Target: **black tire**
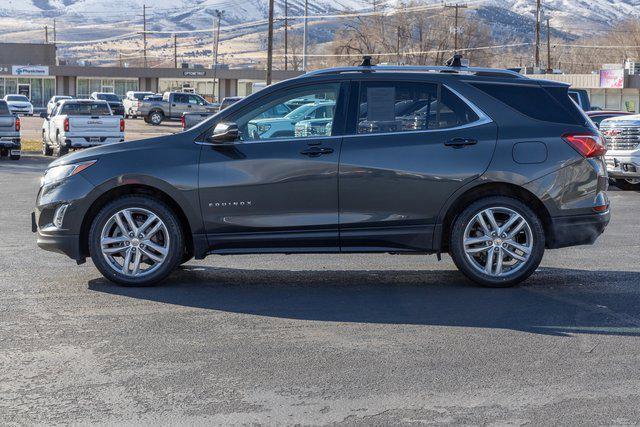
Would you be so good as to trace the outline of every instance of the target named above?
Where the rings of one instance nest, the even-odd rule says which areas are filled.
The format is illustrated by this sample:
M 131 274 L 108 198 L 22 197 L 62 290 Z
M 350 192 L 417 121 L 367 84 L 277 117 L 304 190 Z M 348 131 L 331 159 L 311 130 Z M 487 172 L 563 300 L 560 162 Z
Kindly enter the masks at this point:
M 0 158 L 3 157 L 7 157 L 9 155 L 9 151 L 5 149 L 0 149 Z
M 19 160 L 21 157 L 21 155 L 10 155 L 10 160 Z
M 44 133 L 43 132 L 42 148 L 42 152 L 44 156 L 52 156 L 53 154 L 53 148 L 47 144 Z
M 148 123 L 149 123 L 156 126 L 161 124 L 161 123 L 164 119 L 164 115 L 162 111 L 156 110 L 149 112 L 148 119 Z
M 545 246 L 545 232 L 540 218 L 526 205 L 521 200 L 503 196 L 489 196 L 473 203 L 457 216 L 452 225 L 450 235 L 450 253 L 454 262 L 460 271 L 471 280 L 483 286 L 501 288 L 513 286 L 527 279 L 538 267 L 543 257 Z M 529 257 L 517 271 L 502 277 L 485 273 L 478 270 L 467 257 L 463 243 L 466 227 L 478 213 L 489 208 L 504 208 L 514 211 L 526 220 L 531 231 L 532 249 Z
M 88 244 L 92 260 L 103 276 L 113 282 L 121 285 L 138 287 L 155 285 L 165 279 L 181 262 L 184 251 L 184 238 L 182 228 L 177 216 L 167 205 L 151 197 L 140 195 L 127 195 L 119 198 L 111 202 L 101 209 L 94 219 L 90 228 Z M 110 218 L 117 212 L 127 208 L 140 208 L 148 210 L 160 218 L 166 226 L 170 237 L 169 242 L 169 250 L 164 262 L 157 270 L 141 277 L 128 276 L 113 269 L 102 254 L 100 242 L 102 229 Z
M 626 191 L 640 191 L 640 182 L 638 183 L 634 183 L 630 182 L 625 179 L 613 179 L 613 184 L 620 189 Z

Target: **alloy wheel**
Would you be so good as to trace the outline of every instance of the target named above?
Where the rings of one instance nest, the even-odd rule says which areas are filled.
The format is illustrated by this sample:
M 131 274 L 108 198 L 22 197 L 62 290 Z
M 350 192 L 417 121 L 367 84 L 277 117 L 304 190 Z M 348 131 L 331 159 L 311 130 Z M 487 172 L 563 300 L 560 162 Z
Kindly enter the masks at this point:
M 494 277 L 504 277 L 512 275 L 524 267 L 531 256 L 533 249 L 533 235 L 530 225 L 523 216 L 511 209 L 504 207 L 491 207 L 483 210 L 478 213 L 470 220 L 465 229 L 463 245 L 465 256 L 474 269 L 486 275 Z
M 117 272 L 130 277 L 138 277 L 150 274 L 162 266 L 169 254 L 170 239 L 167 227 L 160 217 L 148 210 L 140 208 L 127 208 L 119 211 L 110 217 L 102 229 L 100 241 L 101 252 L 108 265 Z

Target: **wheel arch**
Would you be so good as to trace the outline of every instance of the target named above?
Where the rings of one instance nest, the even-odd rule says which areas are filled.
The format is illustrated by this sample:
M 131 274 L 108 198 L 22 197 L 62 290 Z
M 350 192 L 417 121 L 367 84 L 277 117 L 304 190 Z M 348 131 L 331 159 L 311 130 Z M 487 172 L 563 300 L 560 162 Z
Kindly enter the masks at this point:
M 449 238 L 452 225 L 455 219 L 464 209 L 464 207 L 482 198 L 492 196 L 504 196 L 514 198 L 523 202 L 534 211 L 541 221 L 543 226 L 547 242 L 550 242 L 551 220 L 551 216 L 547 208 L 541 200 L 532 192 L 518 185 L 502 182 L 493 182 L 489 183 L 484 183 L 467 189 L 450 202 L 448 206 L 445 208 L 439 222 L 441 229 L 440 233 L 436 235 L 435 245 L 442 251 L 448 251 L 449 247 Z
M 192 226 L 187 216 L 184 211 L 176 200 L 164 191 L 153 186 L 142 184 L 128 184 L 111 188 L 103 193 L 95 199 L 85 214 L 82 223 L 79 236 L 81 253 L 87 256 L 90 254 L 89 251 L 88 237 L 92 222 L 99 211 L 111 201 L 125 195 L 144 195 L 160 201 L 166 204 L 177 216 L 179 220 L 183 231 L 185 244 L 187 251 L 192 255 L 194 251 L 194 244 L 193 239 Z

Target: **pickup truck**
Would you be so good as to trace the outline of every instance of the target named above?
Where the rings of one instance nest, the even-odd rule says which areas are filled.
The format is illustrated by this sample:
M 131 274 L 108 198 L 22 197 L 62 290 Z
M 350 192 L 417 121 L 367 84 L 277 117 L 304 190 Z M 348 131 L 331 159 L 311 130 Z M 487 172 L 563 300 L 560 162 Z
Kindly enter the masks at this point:
M 107 101 L 85 100 L 64 100 L 58 102 L 49 116 L 45 113 L 41 115 L 45 120 L 42 128 L 43 154 L 47 156 L 55 155 L 59 157 L 65 154 L 71 149 L 83 148 L 124 141 L 125 122 L 123 117 L 113 115 Z
M 94 92 L 90 95 L 90 99 L 104 101 L 108 102 L 110 108 L 113 115 L 121 116 L 125 117 L 125 111 L 124 106 L 118 95 L 113 93 L 99 92 Z
M 139 115 L 138 112 L 139 107 L 146 96 L 154 95 L 154 92 L 132 91 L 127 91 L 125 97 L 123 101 L 125 117 L 126 118 L 130 117 L 135 118 Z
M 155 125 L 159 125 L 163 120 L 170 119 L 180 120 L 184 113 L 193 112 L 199 112 L 197 113 L 208 112 L 214 113 L 218 110 L 218 105 L 209 103 L 200 95 L 180 92 L 165 92 L 161 101 L 149 101 L 143 100 L 138 109 L 138 114 L 144 117 L 145 122 Z
M 21 155 L 20 118 L 11 113 L 6 101 L 0 99 L 0 157 L 4 157 L 8 156 L 12 160 L 19 160 Z
M 629 116 L 620 116 L 603 120 L 600 125 L 600 130 L 605 139 L 607 151 L 605 155 L 605 160 L 609 177 L 614 185 L 623 190 L 632 190 L 636 191 L 640 190 L 640 115 L 633 115 Z

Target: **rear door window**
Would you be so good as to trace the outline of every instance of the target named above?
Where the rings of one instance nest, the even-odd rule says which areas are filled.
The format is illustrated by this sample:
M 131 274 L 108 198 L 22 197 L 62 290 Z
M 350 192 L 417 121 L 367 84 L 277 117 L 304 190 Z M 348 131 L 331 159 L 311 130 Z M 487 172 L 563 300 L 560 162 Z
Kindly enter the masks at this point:
M 586 120 L 575 103 L 571 99 L 566 87 L 545 87 L 538 85 L 525 85 L 482 83 L 472 83 L 473 86 L 524 115 L 537 120 L 557 123 L 576 124 L 584 124 Z
M 433 130 L 451 128 L 472 123 L 479 120 L 479 116 L 474 112 L 468 104 L 447 88 L 434 83 L 416 82 L 402 82 L 374 81 L 361 83 L 359 97 L 357 132 L 359 134 Z
M 10 115 L 10 112 L 7 103 L 4 101 L 0 101 L 0 115 Z

